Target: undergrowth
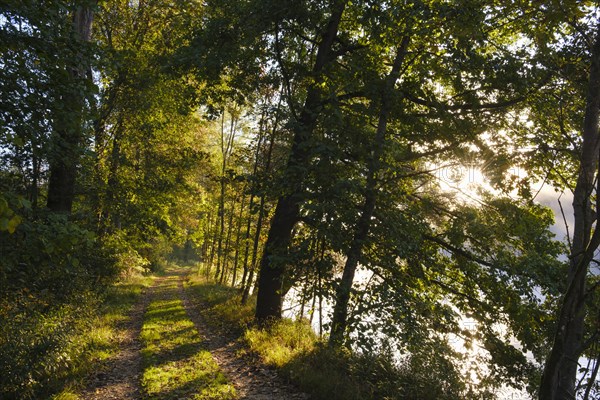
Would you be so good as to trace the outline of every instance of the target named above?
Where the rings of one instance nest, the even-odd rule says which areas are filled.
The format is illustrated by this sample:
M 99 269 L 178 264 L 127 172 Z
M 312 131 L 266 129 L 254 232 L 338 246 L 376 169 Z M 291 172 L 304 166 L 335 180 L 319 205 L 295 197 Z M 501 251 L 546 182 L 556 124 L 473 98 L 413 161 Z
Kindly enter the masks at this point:
M 136 302 L 144 287 L 149 285 L 151 278 L 135 277 L 106 289 L 103 294 L 89 291 L 75 292 L 69 301 L 55 307 L 46 312 L 41 312 L 36 304 L 30 304 L 40 297 L 20 297 L 19 303 L 2 307 L 2 320 L 10 322 L 0 325 L 0 358 L 2 362 L 2 382 L 0 386 L 0 399 L 31 399 L 36 398 L 72 399 L 77 398 L 76 393 L 84 383 L 84 379 L 92 370 L 101 367 L 102 362 L 115 354 L 118 349 L 119 323 L 127 319 L 130 308 Z
M 388 354 L 359 354 L 346 349 L 332 349 L 314 333 L 307 321 L 294 321 L 284 319 L 259 327 L 252 324 L 254 305 L 241 306 L 239 292 L 235 289 L 225 287 L 209 283 L 200 277 L 192 277 L 187 284 L 187 290 L 199 299 L 206 306 L 202 312 L 206 319 L 218 328 L 237 331 L 249 351 L 259 356 L 265 364 L 277 369 L 301 390 L 310 394 L 312 399 L 335 400 L 402 400 L 411 399 L 430 400 L 437 399 L 442 400 L 459 399 L 461 388 L 451 381 L 447 382 L 442 372 L 427 371 L 427 367 L 408 360 L 404 365 L 397 365 Z
M 91 231 L 63 215 L 58 215 L 39 210 L 35 212 L 30 211 L 12 233 L 0 230 L 0 349 L 0 399 L 45 399 L 64 391 L 65 386 L 76 386 L 77 376 L 81 375 L 98 349 L 104 352 L 110 331 L 98 320 L 110 302 L 107 298 L 107 292 L 117 296 L 118 289 L 111 289 L 120 272 L 115 263 L 115 252 Z
M 91 372 L 108 367 L 111 359 L 119 352 L 119 338 L 121 334 L 121 324 L 127 321 L 132 307 L 139 299 L 144 289 L 150 286 L 154 278 L 150 276 L 135 275 L 128 278 L 126 282 L 121 282 L 109 288 L 101 305 L 88 316 L 88 328 L 80 332 L 72 341 L 72 350 L 79 351 L 79 355 L 67 371 L 62 380 L 56 380 L 64 388 L 52 398 L 55 400 L 64 400 L 79 399 L 77 393 L 85 384 L 85 379 Z

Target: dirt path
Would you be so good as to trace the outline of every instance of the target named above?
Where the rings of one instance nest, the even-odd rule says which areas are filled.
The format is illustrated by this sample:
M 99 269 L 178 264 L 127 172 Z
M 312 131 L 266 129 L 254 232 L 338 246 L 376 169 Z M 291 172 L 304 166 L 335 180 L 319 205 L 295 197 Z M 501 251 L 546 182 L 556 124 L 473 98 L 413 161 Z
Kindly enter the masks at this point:
M 113 399 L 126 400 L 136 400 L 142 398 L 139 384 L 141 373 L 141 363 L 139 335 L 142 327 L 144 313 L 150 299 L 150 291 L 146 291 L 138 303 L 134 305 L 128 319 L 120 324 L 118 328 L 121 333 L 119 340 L 120 351 L 115 357 L 111 358 L 107 368 L 103 368 L 92 375 L 88 387 L 80 395 L 80 399 L 91 400 Z
M 183 280 L 179 279 L 178 285 L 188 317 L 193 321 L 200 334 L 204 339 L 205 344 L 221 368 L 223 372 L 235 387 L 240 399 L 255 400 L 287 400 L 310 399 L 309 395 L 300 392 L 292 386 L 285 383 L 272 369 L 260 364 L 259 360 L 254 359 L 250 356 L 239 356 L 240 345 L 236 337 L 218 332 L 210 327 L 206 322 L 199 311 L 204 307 L 188 297 L 183 287 Z
M 303 400 L 311 398 L 306 394 L 301 393 L 286 383 L 271 369 L 262 365 L 251 356 L 239 356 L 240 345 L 236 337 L 214 330 L 206 323 L 200 312 L 203 306 L 187 296 L 183 287 L 184 271 L 168 276 L 157 278 L 153 285 L 133 308 L 127 321 L 123 322 L 119 329 L 122 333 L 120 340 L 120 351 L 107 365 L 90 378 L 90 384 L 80 395 L 81 399 L 100 400 L 104 399 L 139 400 L 145 398 L 140 386 L 141 374 L 141 344 L 139 338 L 143 323 L 145 311 L 150 303 L 157 297 L 157 290 L 165 281 L 176 277 L 179 296 L 182 300 L 187 314 L 203 339 L 203 344 L 209 351 L 230 382 L 234 385 L 239 399 L 256 400 Z

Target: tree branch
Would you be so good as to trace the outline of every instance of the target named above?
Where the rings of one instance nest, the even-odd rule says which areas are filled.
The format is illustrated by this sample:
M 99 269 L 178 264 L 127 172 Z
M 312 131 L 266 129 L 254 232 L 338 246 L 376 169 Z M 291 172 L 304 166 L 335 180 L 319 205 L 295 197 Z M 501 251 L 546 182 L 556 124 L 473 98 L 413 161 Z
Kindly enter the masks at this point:
M 488 261 L 482 259 L 462 248 L 457 247 L 452 245 L 448 243 L 436 236 L 426 234 L 422 237 L 425 239 L 440 245 L 447 250 L 455 254 L 457 254 L 469 260 L 491 268 L 497 268 L 494 264 Z

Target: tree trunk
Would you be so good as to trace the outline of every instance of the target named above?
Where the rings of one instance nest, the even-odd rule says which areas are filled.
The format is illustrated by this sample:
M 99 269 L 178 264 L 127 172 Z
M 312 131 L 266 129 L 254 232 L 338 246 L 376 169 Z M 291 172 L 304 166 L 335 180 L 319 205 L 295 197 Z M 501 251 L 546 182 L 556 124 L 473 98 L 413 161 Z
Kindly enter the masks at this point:
M 71 83 L 70 93 L 64 95 L 62 101 L 62 110 L 57 113 L 57 123 L 53 145 L 53 152 L 49 160 L 50 170 L 47 203 L 47 208 L 54 212 L 67 214 L 71 212 L 75 191 L 75 184 L 83 137 L 84 104 L 85 100 L 83 82 L 88 79 L 87 74 L 88 66 L 81 60 L 74 60 L 73 65 L 67 70 Z M 73 27 L 74 37 L 82 44 L 89 41 L 91 37 L 91 28 L 93 20 L 93 10 L 91 5 L 77 7 L 73 15 Z
M 103 172 L 108 161 L 104 155 L 109 139 L 106 131 L 109 117 L 115 109 L 116 96 L 119 86 L 120 79 L 116 79 L 107 90 L 103 98 L 99 107 L 95 102 L 91 102 L 92 111 L 95 118 L 93 122 L 94 140 L 94 150 L 95 154 L 93 179 L 96 188 L 102 188 L 102 190 L 96 190 L 92 195 L 92 202 L 97 220 L 97 232 L 101 235 L 106 233 L 108 226 L 106 221 L 107 197 L 108 188 L 104 189 L 106 185 Z M 115 128 L 115 135 L 117 135 L 119 128 Z M 119 121 L 122 120 L 121 113 L 119 113 Z M 118 127 L 122 122 L 117 122 Z
M 30 197 L 29 199 L 31 203 L 33 209 L 38 209 L 39 180 L 40 172 L 40 163 L 38 158 L 34 152 L 32 156 L 32 181 L 30 191 Z
M 282 303 L 282 286 L 286 263 L 281 261 L 290 244 L 292 236 L 292 231 L 299 218 L 300 205 L 306 172 L 309 166 L 310 154 L 308 147 L 322 107 L 323 97 L 321 86 L 323 79 L 322 73 L 325 66 L 335 61 L 333 46 L 334 42 L 337 37 L 340 21 L 346 6 L 346 1 L 333 1 L 332 13 L 318 47 L 313 72 L 315 83 L 308 87 L 305 102 L 299 118 L 294 128 L 294 136 L 291 150 L 285 170 L 285 177 L 290 184 L 286 194 L 279 197 L 267 239 L 259 270 L 257 304 L 255 318 L 259 321 L 264 321 L 270 318 L 280 318 Z
M 217 249 L 216 253 L 217 257 L 217 264 L 214 279 L 217 280 L 221 271 L 222 255 L 222 250 L 223 238 L 225 227 L 225 212 L 224 208 L 225 186 L 225 177 L 221 176 L 220 188 L 219 205 L 218 211 L 219 223 L 219 230 L 217 236 Z
M 311 327 L 313 322 L 315 312 L 316 310 L 316 305 L 317 293 L 313 287 L 312 294 L 312 300 L 311 307 L 309 313 L 309 320 Z M 315 287 L 317 286 L 315 281 Z
M 245 268 L 244 273 L 248 272 L 248 278 L 242 286 L 242 293 L 241 304 L 244 305 L 246 304 L 250 295 L 256 266 L 256 260 L 258 252 L 258 246 L 263 223 L 266 195 L 263 191 L 261 195 L 259 209 L 258 219 L 257 219 L 253 244 L 252 260 L 249 268 Z M 271 168 L 272 154 L 275 140 L 275 136 L 278 128 L 279 120 L 279 110 L 281 103 L 281 98 L 277 108 L 277 113 L 271 131 L 270 140 L 264 172 L 266 174 L 270 173 Z M 248 247 L 246 246 L 245 265 L 247 261 L 248 251 Z
M 219 219 L 218 212 L 215 219 L 215 224 L 212 228 L 212 232 L 211 247 L 210 252 L 209 261 L 207 265 L 207 272 L 206 276 L 208 280 L 212 268 L 216 251 L 216 244 L 218 231 L 217 228 L 218 217 Z
M 244 288 L 241 301 L 242 304 L 246 304 L 251 292 L 254 275 L 256 268 L 256 262 L 259 251 L 260 236 L 262 229 L 265 210 L 266 194 L 262 192 L 261 196 L 258 216 L 253 243 L 252 260 L 250 266 L 249 276 L 247 285 Z M 271 135 L 269 147 L 267 155 L 267 161 L 265 167 L 265 173 L 269 173 L 271 166 L 272 152 L 274 144 L 275 136 L 278 123 L 278 118 L 276 118 Z
M 591 391 L 594 386 L 595 386 L 600 366 L 600 355 L 599 353 L 596 357 L 592 373 L 588 381 L 584 395 L 582 400 L 589 400 Z
M 246 188 L 242 188 L 242 196 L 236 231 L 235 250 L 234 260 L 232 282 L 232 287 L 235 287 L 237 276 L 238 263 L 239 255 L 239 248 L 241 232 L 242 222 L 243 213 L 245 208 L 245 201 L 246 197 L 244 193 Z
M 308 271 L 306 271 L 303 287 L 302 288 L 300 308 L 298 319 L 300 321 L 303 319 L 305 311 L 306 304 L 308 300 L 309 283 L 310 275 Z M 313 246 L 315 241 L 313 237 L 312 244 Z
M 250 243 L 249 240 L 251 231 L 252 213 L 252 209 L 254 205 L 255 194 L 257 186 L 256 180 L 257 176 L 259 157 L 261 144 L 264 136 L 265 113 L 263 112 L 260 123 L 259 134 L 257 141 L 257 145 L 253 169 L 253 176 L 255 180 L 252 185 L 249 203 L 249 210 L 245 232 L 244 249 L 243 274 L 241 284 L 242 293 L 244 293 L 246 289 L 249 269 L 248 264 Z M 241 300 L 243 301 L 243 295 Z
M 233 228 L 233 219 L 235 211 L 235 201 L 233 201 L 231 207 L 228 223 L 227 233 L 224 252 L 223 261 L 223 267 L 220 278 L 219 283 L 223 284 L 228 274 L 229 257 L 230 249 L 231 236 Z
M 210 238 L 212 229 L 213 213 L 209 211 L 203 239 L 201 258 L 201 262 L 205 263 L 208 259 L 209 248 L 211 240 Z
M 585 348 L 584 343 L 584 322 L 586 311 L 586 280 L 589 264 L 600 243 L 600 229 L 596 229 L 592 235 L 593 222 L 598 228 L 598 203 L 596 207 L 596 216 L 592 210 L 591 196 L 594 192 L 598 169 L 598 156 L 600 145 L 598 126 L 600 103 L 600 25 L 598 25 L 593 48 L 587 95 L 581 150 L 579 175 L 574 192 L 573 206 L 574 210 L 574 225 L 568 286 L 563 299 L 552 349 L 546 362 L 540 386 L 539 395 L 540 400 L 570 400 L 575 398 L 575 389 L 578 361 Z
M 123 134 L 123 116 L 119 115 L 114 131 L 112 142 L 112 146 L 109 163 L 106 191 L 104 202 L 99 212 L 101 215 L 101 231 L 106 233 L 112 231 L 112 228 L 116 228 L 120 227 L 120 217 L 118 204 L 117 200 L 119 191 L 119 169 L 121 162 L 121 141 Z
M 253 243 L 252 260 L 250 264 L 248 281 L 244 287 L 241 302 L 243 305 L 246 304 L 251 292 L 252 282 L 254 278 L 254 274 L 256 269 L 256 262 L 258 251 L 260 236 L 262 229 L 264 213 L 265 195 L 263 194 L 261 198 L 259 209 L 259 213 L 256 225 L 255 233 Z
M 362 255 L 363 245 L 367 238 L 371 225 L 372 218 L 376 203 L 377 193 L 377 178 L 380 168 L 380 161 L 384 148 L 390 104 L 390 96 L 399 77 L 401 68 L 406 54 L 409 38 L 404 37 L 398 49 L 391 71 L 387 77 L 381 90 L 381 102 L 377 129 L 371 158 L 368 163 L 368 169 L 364 200 L 354 234 L 347 256 L 342 278 L 336 292 L 336 300 L 333 315 L 331 333 L 329 341 L 329 346 L 339 346 L 343 344 L 344 334 L 347 327 L 348 305 L 352 286 L 357 266 Z
M 323 306 L 322 285 L 322 280 L 321 271 L 319 268 L 318 279 L 318 298 L 319 320 L 319 338 L 323 338 Z
M 225 256 L 223 253 L 223 242 L 225 231 L 225 204 L 226 182 L 227 161 L 233 149 L 233 144 L 237 127 L 237 117 L 234 113 L 230 111 L 230 115 L 231 119 L 230 123 L 229 134 L 226 136 L 224 123 L 226 111 L 223 110 L 221 125 L 221 130 L 220 143 L 222 158 L 222 165 L 220 181 L 219 214 L 220 222 L 220 226 L 218 238 L 217 253 L 217 269 L 214 276 L 215 281 L 221 276 L 220 280 L 222 283 L 223 272 L 221 268 L 225 269 Z

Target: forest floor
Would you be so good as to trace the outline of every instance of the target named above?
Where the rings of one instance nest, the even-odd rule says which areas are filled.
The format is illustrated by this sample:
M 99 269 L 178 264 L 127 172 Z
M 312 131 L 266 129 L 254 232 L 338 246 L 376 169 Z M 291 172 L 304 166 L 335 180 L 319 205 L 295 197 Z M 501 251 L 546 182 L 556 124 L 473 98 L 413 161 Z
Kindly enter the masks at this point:
M 276 371 L 264 365 L 259 358 L 246 350 L 234 331 L 226 331 L 212 324 L 209 319 L 202 315 L 205 305 L 190 292 L 184 289 L 184 283 L 188 269 L 173 269 L 155 280 L 154 284 L 141 298 L 131 311 L 128 319 L 121 324 L 119 341 L 120 347 L 118 354 L 103 365 L 89 380 L 89 386 L 79 395 L 80 399 L 175 399 L 207 399 L 218 400 L 247 399 L 251 400 L 308 399 L 308 395 L 300 392 L 280 378 Z

